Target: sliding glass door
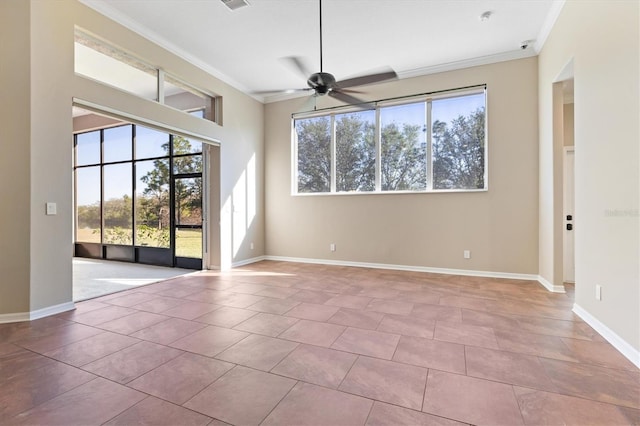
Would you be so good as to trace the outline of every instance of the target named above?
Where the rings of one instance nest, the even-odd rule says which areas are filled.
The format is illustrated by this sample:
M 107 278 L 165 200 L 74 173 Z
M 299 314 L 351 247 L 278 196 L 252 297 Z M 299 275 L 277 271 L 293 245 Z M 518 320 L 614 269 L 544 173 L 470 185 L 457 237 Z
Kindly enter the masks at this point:
M 202 173 L 203 159 L 201 146 L 194 146 L 192 142 L 182 137 L 176 136 L 173 140 L 172 176 L 173 200 L 173 236 L 176 266 L 188 268 L 194 268 L 198 261 L 201 266 L 203 241 L 202 236 L 203 212 L 203 184 Z
M 75 252 L 76 256 L 119 260 L 194 269 L 202 269 L 202 225 L 203 211 L 202 142 L 131 124 L 75 134 L 75 189 L 76 211 Z

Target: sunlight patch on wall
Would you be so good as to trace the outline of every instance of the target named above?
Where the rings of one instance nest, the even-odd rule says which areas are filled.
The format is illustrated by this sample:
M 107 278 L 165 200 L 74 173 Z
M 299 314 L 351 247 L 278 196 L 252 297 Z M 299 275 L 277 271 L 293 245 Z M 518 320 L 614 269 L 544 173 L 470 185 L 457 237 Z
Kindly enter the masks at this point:
M 256 169 L 256 163 L 255 154 L 253 154 L 235 184 L 233 190 L 231 198 L 232 204 L 232 240 L 233 254 L 234 258 L 239 254 L 243 247 L 247 248 L 252 241 L 247 241 L 247 234 L 254 221 L 257 214 L 257 192 Z
M 234 257 L 237 256 L 244 242 L 247 230 L 246 221 L 247 204 L 246 185 L 246 170 L 244 170 L 235 184 L 232 194 L 232 209 L 233 249 L 233 253 Z
M 256 174 L 256 163 L 255 154 L 254 152 L 247 165 L 246 172 L 247 176 L 246 185 L 247 209 L 247 221 L 246 225 L 247 231 L 255 219 L 257 212 L 257 191 L 256 187 L 257 183 Z

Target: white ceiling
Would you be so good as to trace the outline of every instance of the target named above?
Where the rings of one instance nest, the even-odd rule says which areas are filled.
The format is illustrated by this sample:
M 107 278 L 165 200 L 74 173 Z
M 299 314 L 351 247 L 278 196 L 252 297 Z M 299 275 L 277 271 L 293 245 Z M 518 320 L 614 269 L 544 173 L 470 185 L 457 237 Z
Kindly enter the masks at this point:
M 324 71 L 332 73 L 339 80 L 378 71 L 389 65 L 403 78 L 474 65 L 535 55 L 542 46 L 565 0 L 323 0 Z M 292 56 L 303 57 L 313 72 L 319 71 L 319 23 L 318 0 L 248 0 L 251 5 L 232 11 L 219 0 L 80 0 L 85 4 L 175 53 L 237 88 L 261 100 L 278 100 L 283 96 L 258 97 L 255 92 L 306 87 L 306 79 L 287 66 L 281 58 Z M 485 11 L 493 12 L 489 20 L 483 22 L 478 18 Z M 520 49 L 521 41 L 532 40 L 526 50 Z

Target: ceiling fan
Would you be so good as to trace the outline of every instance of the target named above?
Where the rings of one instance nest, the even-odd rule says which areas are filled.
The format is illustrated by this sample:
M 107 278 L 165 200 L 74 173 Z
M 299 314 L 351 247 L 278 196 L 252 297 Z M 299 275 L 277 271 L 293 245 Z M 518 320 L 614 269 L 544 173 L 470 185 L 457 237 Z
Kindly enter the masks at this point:
M 299 91 L 313 91 L 313 97 L 328 95 L 348 104 L 356 105 L 361 104 L 366 104 L 367 102 L 348 93 L 360 93 L 349 88 L 366 85 L 390 80 L 397 79 L 397 73 L 390 68 L 386 71 L 374 74 L 370 74 L 339 81 L 330 73 L 323 71 L 323 49 L 322 26 L 322 0 L 319 0 L 319 24 L 320 58 L 320 71 L 313 73 L 309 72 L 302 59 L 298 57 L 290 57 L 282 58 L 294 69 L 307 79 L 308 88 L 287 90 L 283 93 L 291 93 Z M 259 92 L 263 94 L 275 92 L 272 91 L 268 92 Z

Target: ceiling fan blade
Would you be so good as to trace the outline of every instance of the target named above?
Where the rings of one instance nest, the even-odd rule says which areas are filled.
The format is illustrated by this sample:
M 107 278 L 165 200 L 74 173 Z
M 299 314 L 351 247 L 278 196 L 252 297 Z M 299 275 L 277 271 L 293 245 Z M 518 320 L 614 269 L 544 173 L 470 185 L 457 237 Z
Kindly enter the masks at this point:
M 298 88 L 296 89 L 291 89 L 275 90 L 253 91 L 252 90 L 251 94 L 256 95 L 267 96 L 271 95 L 284 94 L 289 94 L 293 93 L 304 92 L 312 90 L 311 88 Z
M 361 90 L 347 89 L 340 87 L 335 89 L 339 91 L 339 92 L 343 93 L 358 94 L 362 94 L 367 92 Z
M 309 68 L 305 60 L 300 57 L 291 56 L 289 57 L 284 57 L 280 59 L 285 65 L 293 71 L 300 75 L 306 81 L 312 73 Z
M 329 91 L 329 96 L 333 97 L 341 101 L 350 105 L 356 106 L 362 109 L 371 109 L 375 106 L 373 103 L 366 101 L 343 92 L 337 89 Z
M 371 84 L 384 81 L 397 79 L 397 75 L 395 71 L 390 70 L 384 72 L 357 77 L 344 80 L 337 82 L 337 87 L 341 88 L 345 88 L 358 86 Z

